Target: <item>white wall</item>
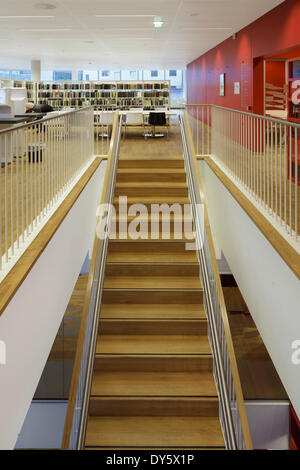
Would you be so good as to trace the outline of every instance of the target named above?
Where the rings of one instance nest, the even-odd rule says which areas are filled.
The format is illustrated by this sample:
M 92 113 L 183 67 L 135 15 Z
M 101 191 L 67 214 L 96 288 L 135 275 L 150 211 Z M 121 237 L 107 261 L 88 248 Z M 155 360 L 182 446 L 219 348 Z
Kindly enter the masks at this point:
M 253 444 L 253 448 L 257 450 L 262 450 L 266 449 L 271 450 L 289 450 L 290 446 L 289 439 L 289 421 L 290 413 L 289 402 L 285 401 L 246 401 L 245 403 L 248 419 Z
M 199 166 L 204 188 L 206 202 L 213 234 L 219 248 L 223 251 L 262 338 L 286 390 L 299 417 L 300 415 L 300 366 L 292 364 L 292 343 L 300 338 L 300 282 L 260 231 L 247 215 L 205 162 L 199 162 Z
M 7 364 L 0 367 L 0 449 L 12 449 L 15 444 L 37 386 L 62 319 L 87 253 L 91 248 L 94 236 L 96 219 L 96 212 L 100 199 L 106 163 L 103 162 L 95 173 L 67 216 L 15 295 L 0 318 L 0 339 L 6 342 Z

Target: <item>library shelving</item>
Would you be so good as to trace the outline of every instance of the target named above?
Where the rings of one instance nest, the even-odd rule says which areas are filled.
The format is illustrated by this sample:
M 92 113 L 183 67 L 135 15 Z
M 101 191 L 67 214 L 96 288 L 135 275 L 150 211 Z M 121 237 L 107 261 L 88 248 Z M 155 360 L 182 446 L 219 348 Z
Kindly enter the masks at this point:
M 131 107 L 142 107 L 150 109 L 154 107 L 170 107 L 170 81 L 121 81 L 103 82 L 91 81 L 89 82 L 41 82 L 37 83 L 37 90 L 36 103 L 40 104 L 45 103 L 49 104 L 55 109 L 59 109 L 65 107 L 80 107 L 88 105 L 98 106 L 104 109 L 112 110 L 117 108 L 122 109 L 127 109 Z
M 0 79 L 0 83 L 1 87 L 18 88 L 24 88 L 24 86 L 27 90 L 27 95 L 28 101 L 35 103 L 36 103 L 36 97 L 37 83 L 33 81 L 24 80 L 6 79 Z

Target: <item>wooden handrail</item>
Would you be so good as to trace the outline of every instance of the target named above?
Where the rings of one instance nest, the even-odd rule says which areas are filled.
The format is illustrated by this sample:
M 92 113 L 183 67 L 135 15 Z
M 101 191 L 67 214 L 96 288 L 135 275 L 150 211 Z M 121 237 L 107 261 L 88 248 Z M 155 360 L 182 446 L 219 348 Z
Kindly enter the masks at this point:
M 98 156 L 91 164 L 71 191 L 66 197 L 59 207 L 51 217 L 13 267 L 0 283 L 0 317 L 8 305 L 35 264 L 50 242 L 67 215 L 98 168 L 104 158 Z
M 214 271 L 214 275 L 217 289 L 221 313 L 225 334 L 227 347 L 231 368 L 232 376 L 234 384 L 236 397 L 244 440 L 246 450 L 252 450 L 253 446 L 249 426 L 242 389 L 237 364 L 230 328 L 226 306 L 218 268 L 215 251 L 210 225 L 207 209 L 205 202 L 205 197 L 196 155 L 189 119 L 187 111 L 185 111 L 185 117 L 187 125 L 188 137 L 190 141 L 194 164 L 196 171 L 196 175 L 199 187 L 201 201 L 204 207 L 204 222 Z
M 62 450 L 68 450 L 70 441 L 77 391 L 81 365 L 81 361 L 83 350 L 90 304 L 92 291 L 93 282 L 95 275 L 96 262 L 99 245 L 99 239 L 95 233 L 89 274 L 88 279 L 81 322 L 73 370 L 69 396 L 67 412 L 65 421 L 64 432 L 62 442 Z M 116 111 L 114 116 L 113 127 L 110 144 L 108 155 L 108 160 L 101 197 L 100 204 L 104 204 L 106 195 L 111 164 L 114 142 L 117 136 L 117 132 L 119 115 L 119 111 Z M 100 217 L 99 215 L 97 222 L 98 224 Z

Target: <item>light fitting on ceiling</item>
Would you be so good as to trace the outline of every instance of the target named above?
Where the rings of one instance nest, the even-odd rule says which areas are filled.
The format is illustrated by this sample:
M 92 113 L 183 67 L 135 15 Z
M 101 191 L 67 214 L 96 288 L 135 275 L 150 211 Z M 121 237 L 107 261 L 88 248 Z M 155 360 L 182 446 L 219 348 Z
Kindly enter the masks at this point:
M 52 10 L 58 8 L 54 5 L 49 3 L 38 3 L 34 5 L 35 7 L 36 8 L 46 10 Z
M 163 22 L 161 17 L 157 16 L 154 19 L 153 24 L 155 28 L 161 28 L 164 24 L 164 22 Z

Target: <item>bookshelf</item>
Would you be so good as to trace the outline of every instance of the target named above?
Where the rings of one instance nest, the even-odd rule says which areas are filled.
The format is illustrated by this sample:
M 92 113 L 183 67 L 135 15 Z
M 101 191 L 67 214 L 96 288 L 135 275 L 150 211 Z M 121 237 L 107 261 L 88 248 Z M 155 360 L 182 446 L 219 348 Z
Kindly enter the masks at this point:
M 126 81 L 98 82 L 94 82 L 60 82 L 41 82 L 37 83 L 36 98 L 36 103 L 40 104 L 45 103 L 49 104 L 55 109 L 59 109 L 65 107 L 71 107 L 76 108 L 88 105 L 92 105 L 101 107 L 106 110 L 123 109 L 127 109 L 131 107 L 141 107 L 150 109 L 156 107 L 170 107 L 170 81 Z
M 18 80 L 10 79 L 0 79 L 0 86 L 2 87 L 17 88 L 21 88 L 25 87 L 27 90 L 27 95 L 28 101 L 34 102 L 35 104 L 36 100 L 36 97 L 37 83 L 33 81 Z

